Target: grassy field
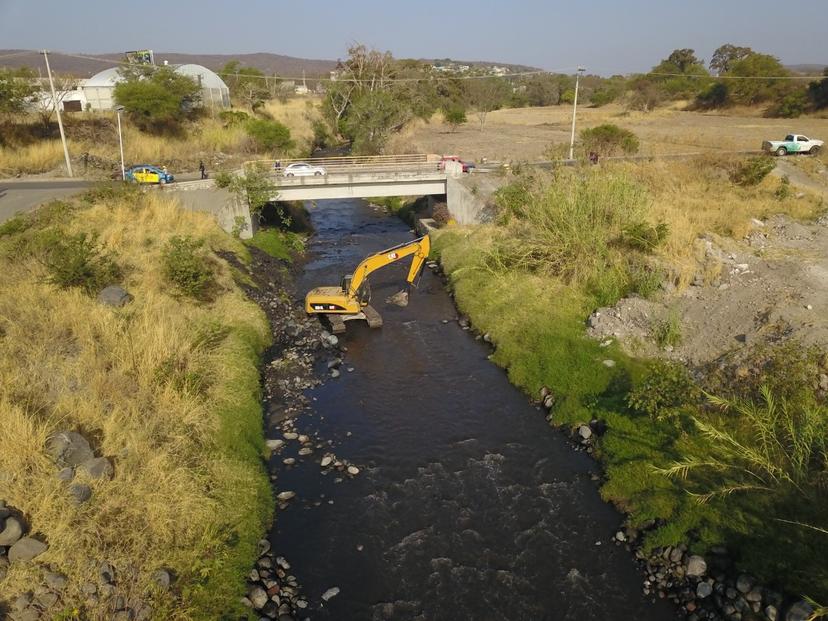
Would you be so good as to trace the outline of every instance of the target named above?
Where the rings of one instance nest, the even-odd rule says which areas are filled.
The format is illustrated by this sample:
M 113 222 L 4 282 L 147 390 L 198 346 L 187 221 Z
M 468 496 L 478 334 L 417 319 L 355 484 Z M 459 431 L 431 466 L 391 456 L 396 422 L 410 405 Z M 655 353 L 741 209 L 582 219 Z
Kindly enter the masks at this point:
M 165 165 L 174 173 L 197 170 L 199 161 L 203 160 L 210 171 L 236 167 L 248 159 L 271 158 L 272 154 L 258 152 L 241 125 L 228 126 L 217 117 L 208 116 L 192 124 L 179 136 L 158 136 L 139 131 L 123 118 L 124 157 L 128 165 L 142 163 Z M 120 166 L 118 138 L 114 115 L 109 113 L 96 113 L 95 117 L 78 116 L 67 119 L 67 132 L 69 149 L 77 174 L 102 175 L 105 171 L 93 169 L 85 170 L 80 155 L 86 153 L 110 164 L 109 172 Z M 61 144 L 58 138 L 52 138 L 0 147 L 0 177 L 51 172 L 62 169 L 64 158 Z M 318 115 L 319 100 L 315 98 L 293 98 L 284 102 L 270 101 L 264 107 L 263 113 L 285 124 L 290 130 L 296 145 L 296 155 L 307 153 L 313 133 L 311 123 Z M 96 125 L 84 125 L 83 119 L 97 119 Z
M 578 107 L 578 131 L 605 123 L 612 123 L 633 131 L 641 139 L 641 154 L 683 153 L 703 151 L 758 150 L 763 140 L 781 138 L 793 131 L 828 140 L 828 118 L 772 119 L 759 116 L 751 110 L 739 109 L 725 113 L 701 113 L 684 111 L 678 106 L 659 109 L 648 113 L 627 111 L 618 104 L 598 108 Z M 417 121 L 394 138 L 390 147 L 391 152 L 450 153 L 478 161 L 484 159 L 502 161 L 531 161 L 564 155 L 569 145 L 572 109 L 568 106 L 503 109 L 489 113 L 482 131 L 475 115 L 470 113 L 468 122 L 453 133 L 438 114 L 428 123 Z
M 593 310 L 632 293 L 647 297 L 658 293 L 662 280 L 670 276 L 679 284 L 696 269 L 693 240 L 709 230 L 725 238 L 743 236 L 750 219 L 784 211 L 799 217 L 813 217 L 825 209 L 817 200 L 780 199 L 770 178 L 749 189 L 730 182 L 734 161 L 705 159 L 694 162 L 627 164 L 577 170 L 561 169 L 551 177 L 519 177 L 498 196 L 499 216 L 495 223 L 472 228 L 449 227 L 438 235 L 434 248 L 451 280 L 459 307 L 496 345 L 492 359 L 507 370 L 511 381 L 536 398 L 544 385 L 557 397 L 551 416 L 556 425 L 574 426 L 600 418 L 609 426 L 596 448 L 607 471 L 601 494 L 628 512 L 631 526 L 646 527 L 645 548 L 690 541 L 692 549 L 704 554 L 711 545 L 727 545 L 739 567 L 782 589 L 823 599 L 828 597 L 828 575 L 823 560 L 828 552 L 828 537 L 812 528 L 828 528 L 823 486 L 828 435 L 826 404 L 818 400 L 812 384 L 824 359 L 802 348 L 793 347 L 765 354 L 775 361 L 756 380 L 753 392 L 735 378 L 693 380 L 682 368 L 628 357 L 611 344 L 606 348 L 585 336 L 585 320 Z M 752 399 L 744 403 L 708 403 L 700 391 L 715 386 L 721 396 Z M 762 400 L 759 385 L 770 385 L 775 405 Z M 665 326 L 664 339 L 675 337 L 672 326 Z
M 157 619 L 212 619 L 241 613 L 239 602 L 258 541 L 271 517 L 271 491 L 262 463 L 263 439 L 259 392 L 258 358 L 271 337 L 264 313 L 244 296 L 217 251 L 230 251 L 248 261 L 247 249 L 224 233 L 206 216 L 181 210 L 171 200 L 153 193 L 101 191 L 71 203 L 55 202 L 26 217 L 15 218 L 0 227 L 0 447 L 1 498 L 24 515 L 33 535 L 47 541 L 50 549 L 33 563 L 13 564 L 0 589 L 6 601 L 40 583 L 43 563 L 70 578 L 59 607 L 68 617 L 113 619 L 112 601 L 103 599 L 91 604 L 80 590 L 85 582 L 97 583 L 97 565 L 106 560 L 115 568 L 118 593 L 133 607 L 139 602 L 152 604 Z M 90 481 L 93 492 L 89 502 L 74 504 L 45 447 L 50 435 L 65 429 L 81 431 L 91 442 L 96 454 L 108 457 L 114 465 L 114 479 Z M 114 278 L 133 294 L 133 302 L 117 310 L 96 301 L 96 290 Z M 152 573 L 161 567 L 171 571 L 175 582 L 168 593 L 154 587 Z M 171 255 L 171 239 L 192 240 L 195 255 Z

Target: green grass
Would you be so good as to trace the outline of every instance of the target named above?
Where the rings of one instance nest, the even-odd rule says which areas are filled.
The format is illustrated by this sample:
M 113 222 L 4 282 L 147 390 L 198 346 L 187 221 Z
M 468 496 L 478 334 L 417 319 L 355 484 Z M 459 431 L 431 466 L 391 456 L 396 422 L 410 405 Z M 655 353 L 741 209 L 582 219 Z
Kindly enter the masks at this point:
M 295 233 L 288 232 L 273 228 L 264 228 L 257 231 L 252 238 L 244 242 L 259 249 L 271 256 L 286 261 L 291 262 L 294 256 L 297 252 L 301 252 L 304 247 L 303 237 Z

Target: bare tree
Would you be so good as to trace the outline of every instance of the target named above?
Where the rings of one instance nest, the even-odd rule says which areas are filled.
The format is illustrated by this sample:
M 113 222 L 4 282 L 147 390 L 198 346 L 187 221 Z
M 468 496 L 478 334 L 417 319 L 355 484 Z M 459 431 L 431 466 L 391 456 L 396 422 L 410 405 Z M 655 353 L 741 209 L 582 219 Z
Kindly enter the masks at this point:
M 77 88 L 77 79 L 72 76 L 67 76 L 53 75 L 53 79 L 55 87 L 55 97 L 53 98 L 49 84 L 42 81 L 34 99 L 34 105 L 41 122 L 45 128 L 49 127 L 56 109 L 71 92 Z
M 501 78 L 491 77 L 469 80 L 467 88 L 468 100 L 474 108 L 480 123 L 480 129 L 482 132 L 488 113 L 501 107 L 505 104 L 511 92 L 508 82 Z

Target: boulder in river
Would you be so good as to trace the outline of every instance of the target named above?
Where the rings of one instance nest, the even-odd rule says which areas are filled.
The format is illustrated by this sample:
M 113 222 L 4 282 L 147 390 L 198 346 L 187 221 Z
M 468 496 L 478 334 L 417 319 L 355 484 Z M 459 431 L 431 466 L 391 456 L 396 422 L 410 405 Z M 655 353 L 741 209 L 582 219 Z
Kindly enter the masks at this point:
M 409 302 L 409 294 L 407 290 L 402 290 L 392 295 L 385 299 L 386 303 L 391 304 L 402 307 L 406 307 Z
M 332 598 L 339 594 L 340 590 L 338 587 L 331 587 L 322 594 L 321 599 L 327 602 Z
M 707 564 L 703 557 L 696 555 L 694 555 L 689 557 L 687 561 L 686 572 L 686 576 L 697 577 L 703 576 L 707 570 Z
M 277 499 L 281 501 L 287 501 L 293 499 L 296 495 L 296 493 L 292 491 L 284 491 L 277 494 Z

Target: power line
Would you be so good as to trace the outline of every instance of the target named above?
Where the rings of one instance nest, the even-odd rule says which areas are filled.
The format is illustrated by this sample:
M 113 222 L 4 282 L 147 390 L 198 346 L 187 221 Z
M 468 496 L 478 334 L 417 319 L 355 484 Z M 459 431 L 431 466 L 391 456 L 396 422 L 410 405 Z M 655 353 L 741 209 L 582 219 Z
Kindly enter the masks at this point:
M 715 80 L 722 79 L 737 80 L 741 79 L 746 80 L 807 80 L 822 79 L 826 77 L 825 75 L 799 75 L 777 76 L 745 76 L 721 75 L 717 76 L 696 74 L 666 73 L 654 72 L 650 72 L 645 74 L 639 74 L 643 77 L 652 76 L 681 77 L 703 79 L 711 79 Z

